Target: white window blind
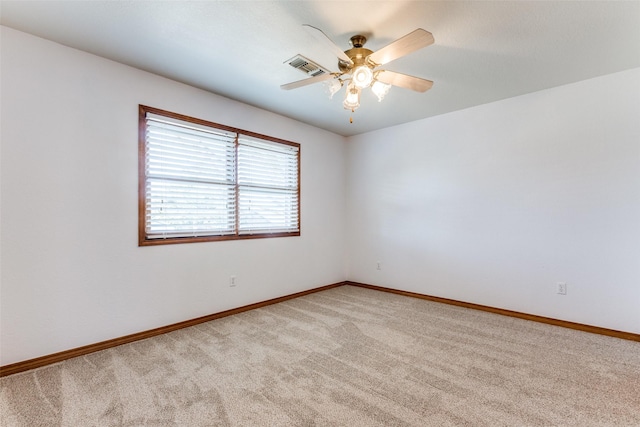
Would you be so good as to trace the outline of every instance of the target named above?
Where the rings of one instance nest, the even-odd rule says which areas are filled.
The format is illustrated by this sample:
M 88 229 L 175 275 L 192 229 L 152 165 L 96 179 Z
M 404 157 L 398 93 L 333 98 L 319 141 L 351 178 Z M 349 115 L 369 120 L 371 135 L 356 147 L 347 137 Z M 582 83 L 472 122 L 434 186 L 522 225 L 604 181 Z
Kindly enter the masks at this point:
M 205 122 L 169 113 L 165 117 L 160 110 L 153 109 L 141 115 L 144 125 L 143 139 L 144 149 L 144 174 L 141 178 L 141 195 L 144 199 L 144 213 L 141 217 L 141 243 L 152 241 L 176 241 L 186 238 L 216 237 L 222 239 L 276 235 L 299 235 L 299 144 L 283 143 L 244 134 L 235 131 L 206 126 Z
M 239 233 L 244 234 L 284 232 L 299 231 L 298 207 L 298 147 L 265 141 L 240 135 L 238 142 L 238 167 Z
M 146 124 L 146 232 L 148 238 L 158 238 L 234 234 L 235 228 L 235 133 L 208 130 L 198 126 L 147 113 Z

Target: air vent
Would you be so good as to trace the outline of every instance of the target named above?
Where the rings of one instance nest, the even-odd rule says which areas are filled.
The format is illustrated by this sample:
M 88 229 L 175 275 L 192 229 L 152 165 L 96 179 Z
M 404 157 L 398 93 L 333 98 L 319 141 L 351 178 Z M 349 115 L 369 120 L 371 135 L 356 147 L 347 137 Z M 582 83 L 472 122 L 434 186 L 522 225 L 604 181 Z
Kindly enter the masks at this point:
M 330 73 L 330 72 L 312 61 L 306 58 L 301 55 L 296 55 L 296 56 L 284 62 L 310 76 L 317 76 Z

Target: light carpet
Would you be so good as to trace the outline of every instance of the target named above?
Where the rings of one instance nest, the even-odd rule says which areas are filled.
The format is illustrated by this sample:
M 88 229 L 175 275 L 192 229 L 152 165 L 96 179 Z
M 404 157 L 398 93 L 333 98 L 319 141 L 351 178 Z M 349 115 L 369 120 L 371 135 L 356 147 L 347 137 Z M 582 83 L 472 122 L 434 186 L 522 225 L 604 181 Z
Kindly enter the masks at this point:
M 343 286 L 70 360 L 0 379 L 0 421 L 2 426 L 583 426 L 640 426 L 640 342 L 627 341 L 353 286 Z

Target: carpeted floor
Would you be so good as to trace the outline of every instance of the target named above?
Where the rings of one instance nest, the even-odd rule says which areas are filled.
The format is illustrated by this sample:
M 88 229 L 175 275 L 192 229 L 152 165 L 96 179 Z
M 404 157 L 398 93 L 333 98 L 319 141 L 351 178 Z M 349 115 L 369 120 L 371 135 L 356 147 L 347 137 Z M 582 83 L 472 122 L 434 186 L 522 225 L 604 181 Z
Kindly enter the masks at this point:
M 445 426 L 640 426 L 640 343 L 612 338 L 361 288 L 344 286 L 74 359 L 0 380 L 0 424 L 4 426 Z

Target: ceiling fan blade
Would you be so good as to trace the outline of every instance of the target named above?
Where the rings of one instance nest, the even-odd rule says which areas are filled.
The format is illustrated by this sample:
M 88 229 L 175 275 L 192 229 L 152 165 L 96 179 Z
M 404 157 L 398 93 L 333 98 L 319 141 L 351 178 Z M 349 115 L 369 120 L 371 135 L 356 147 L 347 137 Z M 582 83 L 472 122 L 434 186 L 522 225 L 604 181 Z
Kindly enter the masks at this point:
M 413 90 L 419 92 L 425 92 L 431 88 L 433 84 L 432 81 L 412 76 L 390 71 L 382 70 L 377 74 L 376 79 L 381 82 L 388 84 Z
M 286 84 L 279 86 L 285 90 L 289 90 L 301 87 L 320 82 L 328 80 L 335 76 L 332 74 L 323 74 L 309 78 Z
M 352 60 L 348 56 L 321 30 L 317 28 L 307 24 L 303 24 L 303 26 L 307 31 L 307 32 L 330 48 L 333 53 L 341 60 L 349 64 L 353 64 Z
M 419 28 L 371 54 L 366 60 L 376 66 L 385 64 L 415 51 L 428 46 L 434 43 L 434 38 L 432 34 L 424 29 Z

